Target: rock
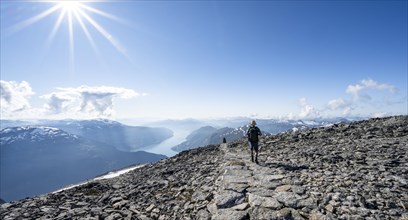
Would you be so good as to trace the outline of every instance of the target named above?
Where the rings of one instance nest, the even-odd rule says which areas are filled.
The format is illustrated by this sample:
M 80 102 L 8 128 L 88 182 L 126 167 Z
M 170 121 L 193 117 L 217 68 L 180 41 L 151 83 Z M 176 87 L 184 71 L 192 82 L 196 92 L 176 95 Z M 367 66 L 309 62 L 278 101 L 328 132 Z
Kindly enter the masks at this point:
M 280 192 L 289 191 L 291 189 L 291 185 L 281 185 L 283 186 L 278 186 L 275 190 L 275 191 Z
M 112 220 L 121 219 L 122 217 L 123 216 L 118 213 L 114 213 L 110 215 L 106 218 L 104 219 L 108 220 Z
M 208 211 L 204 209 L 201 209 L 197 212 L 196 219 L 201 220 L 209 220 L 211 219 L 211 215 Z
M 326 220 L 327 218 L 323 214 L 316 210 L 312 210 L 312 211 L 309 216 L 309 220 Z
M 293 208 L 297 208 L 298 203 L 301 198 L 296 194 L 292 192 L 278 192 L 275 197 L 277 200 L 278 201 L 284 204 L 285 206 Z
M 291 186 L 291 191 L 299 195 L 303 195 L 305 192 L 305 188 L 302 186 L 295 185 Z
M 216 214 L 218 209 L 216 204 L 214 203 L 216 202 L 213 202 L 207 205 L 207 210 L 213 215 L 215 215 Z
M 202 190 L 198 190 L 194 192 L 192 196 L 192 200 L 196 202 L 207 200 L 209 200 L 212 196 L 212 194 L 208 192 L 203 192 Z
M 249 206 L 249 204 L 247 203 L 244 203 L 237 205 L 231 208 L 238 211 L 242 211 L 248 208 Z
M 110 203 L 113 204 L 119 201 L 123 200 L 123 198 L 121 197 L 115 197 L 110 199 Z
M 243 220 L 248 219 L 248 213 L 245 211 L 238 211 L 230 209 L 221 209 L 223 210 L 219 210 L 219 211 L 216 215 L 211 218 L 214 220 L 227 220 L 225 219 L 232 220 Z
M 113 208 L 116 209 L 120 209 L 125 206 L 127 206 L 128 202 L 127 200 L 124 200 L 117 202 L 112 205 Z
M 334 207 L 330 204 L 329 204 L 325 206 L 325 209 L 330 212 L 333 212 L 334 211 Z
M 265 197 L 259 196 L 255 194 L 249 193 L 248 201 L 249 203 L 252 207 L 257 206 L 259 206 L 267 208 L 278 209 L 282 207 L 282 204 L 279 203 L 278 200 L 272 197 Z
M 155 207 L 155 206 L 156 205 L 152 204 L 148 207 L 147 207 L 145 211 L 147 212 L 151 212 Z
M 82 201 L 74 204 L 76 205 L 72 206 L 75 208 L 78 207 L 82 207 L 90 205 L 88 204 L 90 203 L 82 202 Z
M 306 219 L 302 217 L 299 213 L 299 212 L 293 209 L 289 208 L 285 208 L 275 211 L 271 211 L 267 209 L 263 208 L 256 208 L 252 213 L 252 214 L 251 218 L 258 219 L 289 219 L 298 220 L 302 220 Z
M 3 205 L 2 203 L 0 207 L 3 209 L 7 209 L 13 207 L 13 204 L 9 203 L 3 203 Z
M 215 203 L 218 209 L 219 208 L 230 208 L 236 205 L 243 203 L 244 194 L 235 192 L 233 191 L 225 191 L 220 194 L 215 196 Z
M 349 201 L 354 201 L 355 200 L 354 196 L 348 196 L 345 198 Z
M 302 208 L 305 207 L 309 209 L 313 209 L 317 207 L 317 205 L 315 201 L 311 198 L 306 198 L 308 199 L 302 199 L 298 201 L 297 206 L 298 208 Z

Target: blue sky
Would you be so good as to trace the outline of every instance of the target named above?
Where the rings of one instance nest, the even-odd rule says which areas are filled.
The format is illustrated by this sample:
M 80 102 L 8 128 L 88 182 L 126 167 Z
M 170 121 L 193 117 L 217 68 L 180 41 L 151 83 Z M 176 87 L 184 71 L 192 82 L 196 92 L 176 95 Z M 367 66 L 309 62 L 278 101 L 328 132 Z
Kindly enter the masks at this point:
M 42 1 L 1 1 L 1 118 L 88 118 L 97 117 L 124 118 L 194 118 L 243 116 L 266 117 L 305 118 L 341 116 L 377 116 L 401 114 L 408 114 L 407 93 L 407 50 L 407 1 L 150 1 L 116 1 L 82 2 L 83 6 Z M 61 6 L 44 18 L 35 20 L 43 11 Z M 74 13 L 79 15 L 88 33 L 84 31 Z M 59 28 L 55 28 L 59 17 L 61 17 Z

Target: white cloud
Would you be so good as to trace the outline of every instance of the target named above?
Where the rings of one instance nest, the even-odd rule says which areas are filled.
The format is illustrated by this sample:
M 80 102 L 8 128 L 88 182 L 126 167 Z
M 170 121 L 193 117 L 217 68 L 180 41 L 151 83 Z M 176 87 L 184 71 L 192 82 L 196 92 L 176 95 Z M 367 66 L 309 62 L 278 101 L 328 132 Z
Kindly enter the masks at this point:
M 348 85 L 345 92 L 353 97 L 348 99 L 343 97 L 340 97 L 336 99 L 329 100 L 325 108 L 319 109 L 308 103 L 306 98 L 299 98 L 300 112 L 297 118 L 305 118 L 322 117 L 343 115 L 348 116 L 355 114 L 378 117 L 381 116 L 391 115 L 390 110 L 392 105 L 398 105 L 402 106 L 406 102 L 406 98 L 402 100 L 396 96 L 397 89 L 394 85 L 377 82 L 371 79 L 365 79 L 354 85 Z M 295 115 L 291 115 L 292 119 Z M 382 112 L 389 112 L 386 114 Z
M 53 118 L 81 118 L 104 117 L 109 117 L 114 115 L 114 101 L 118 99 L 128 99 L 140 96 L 147 96 L 147 93 L 138 93 L 133 90 L 124 88 L 103 86 L 96 87 L 86 86 L 87 85 L 71 88 L 57 88 L 54 92 L 39 97 L 46 100 L 46 104 L 41 108 L 33 108 L 30 106 L 29 99 L 34 93 L 29 83 L 25 81 L 20 82 L 10 81 L 6 81 L 0 80 L 1 104 L 1 113 L 3 117 L 10 118 L 36 118 L 40 117 Z
M 134 90 L 116 87 L 110 87 L 104 86 L 96 87 L 84 86 L 86 85 L 75 88 L 56 88 L 60 91 L 41 96 L 47 100 L 46 109 L 52 113 L 56 114 L 65 113 L 80 113 L 86 115 L 99 117 L 101 116 L 108 117 L 114 115 L 114 99 L 129 99 L 134 97 L 147 95 L 145 93 L 141 94 L 134 91 Z
M 346 90 L 346 93 L 351 94 L 357 101 L 358 99 L 363 100 L 369 101 L 373 98 L 367 94 L 362 94 L 362 91 L 370 89 L 375 90 L 385 90 L 394 93 L 396 90 L 395 86 L 388 84 L 381 84 L 371 79 L 365 79 L 360 82 L 360 84 L 353 85 L 349 85 Z
M 13 81 L 6 81 L 0 80 L 1 107 L 1 113 L 9 113 L 13 112 L 22 111 L 30 107 L 29 103 L 28 98 L 34 94 L 31 87 L 28 82 L 24 81 L 20 83 Z
M 346 107 L 343 111 L 342 114 L 348 116 L 346 115 L 350 115 L 352 110 L 353 110 L 353 108 L 349 106 L 350 107 Z
M 345 115 L 350 115 L 354 109 L 353 104 L 351 101 L 345 100 L 342 98 L 338 98 L 336 99 L 330 100 L 327 105 L 329 110 L 335 111 L 340 110 L 342 110 L 342 114 Z
M 372 118 L 376 118 L 385 117 L 391 115 L 389 113 L 381 112 L 376 112 L 372 114 L 371 115 Z
M 301 118 L 316 117 L 320 115 L 320 112 L 313 107 L 313 106 L 308 103 L 306 97 L 305 99 L 304 97 L 299 99 L 299 102 L 301 109 L 299 116 Z
M 362 80 L 361 83 L 368 88 L 376 89 L 381 90 L 388 90 L 390 92 L 394 93 L 396 90 L 395 86 L 388 84 L 380 84 L 377 82 L 371 79 L 367 79 L 369 80 Z
M 346 89 L 346 93 L 351 95 L 353 99 L 349 100 L 340 97 L 336 99 L 330 100 L 327 105 L 327 110 L 332 110 L 334 114 L 335 112 L 340 113 L 341 110 L 343 115 L 350 115 L 353 113 L 358 113 L 362 115 L 380 116 L 386 114 L 380 113 L 373 113 L 375 112 L 382 111 L 390 108 L 391 105 L 399 105 L 402 103 L 399 98 L 396 102 L 395 98 L 398 98 L 395 93 L 397 92 L 397 88 L 393 85 L 384 83 L 380 83 L 371 79 L 363 79 L 358 83 L 354 85 L 348 85 Z
M 60 92 L 56 92 L 49 94 L 48 94 L 41 97 L 45 99 L 49 102 L 45 105 L 45 109 L 52 113 L 56 114 L 67 111 L 69 107 L 69 103 L 71 103 L 75 101 L 75 97 L 73 97 L 69 94 L 67 94 Z
M 347 100 L 346 102 L 343 98 L 337 98 L 339 99 L 334 99 L 329 101 L 328 103 L 328 107 L 332 110 L 343 109 L 349 107 L 351 103 L 350 104 Z

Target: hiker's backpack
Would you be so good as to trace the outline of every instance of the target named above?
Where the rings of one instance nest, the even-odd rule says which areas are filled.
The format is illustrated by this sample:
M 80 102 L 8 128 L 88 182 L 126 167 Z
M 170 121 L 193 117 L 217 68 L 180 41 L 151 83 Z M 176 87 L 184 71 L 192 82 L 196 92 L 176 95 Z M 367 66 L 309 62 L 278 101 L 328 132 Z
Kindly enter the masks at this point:
M 248 138 L 250 142 L 258 142 L 258 140 L 259 128 L 255 127 L 250 127 L 248 133 Z

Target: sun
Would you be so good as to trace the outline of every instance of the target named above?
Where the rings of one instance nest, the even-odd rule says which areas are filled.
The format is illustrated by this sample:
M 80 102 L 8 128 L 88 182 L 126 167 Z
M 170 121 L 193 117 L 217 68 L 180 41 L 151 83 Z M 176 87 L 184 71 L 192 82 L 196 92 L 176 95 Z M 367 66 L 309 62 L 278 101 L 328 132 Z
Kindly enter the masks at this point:
M 97 21 L 93 16 L 97 16 L 120 22 L 124 21 L 115 16 L 90 6 L 86 3 L 94 3 L 102 1 L 90 0 L 34 0 L 34 2 L 43 3 L 47 3 L 51 5 L 51 7 L 40 13 L 13 26 L 9 31 L 12 33 L 17 32 L 44 19 L 50 15 L 56 13 L 60 13 L 46 41 L 46 45 L 50 45 L 59 29 L 63 26 L 64 20 L 67 21 L 69 50 L 69 56 L 70 66 L 73 67 L 75 58 L 74 54 L 75 42 L 74 36 L 75 25 L 80 27 L 84 33 L 87 39 L 96 53 L 99 55 L 99 51 L 95 42 L 93 39 L 90 29 L 92 29 L 104 37 L 115 49 L 129 60 L 131 60 L 127 54 L 126 50 L 113 35 L 100 24 Z M 106 0 L 102 2 L 111 2 Z
M 61 1 L 57 4 L 64 10 L 69 11 L 77 11 L 80 7 L 81 9 L 81 2 L 79 1 Z

